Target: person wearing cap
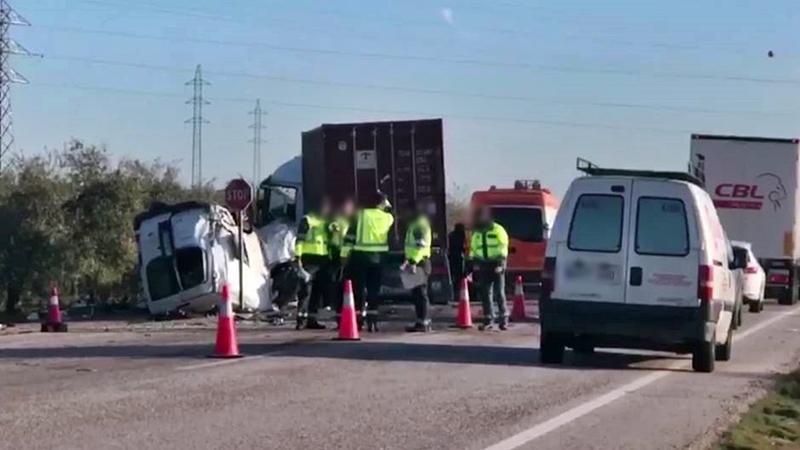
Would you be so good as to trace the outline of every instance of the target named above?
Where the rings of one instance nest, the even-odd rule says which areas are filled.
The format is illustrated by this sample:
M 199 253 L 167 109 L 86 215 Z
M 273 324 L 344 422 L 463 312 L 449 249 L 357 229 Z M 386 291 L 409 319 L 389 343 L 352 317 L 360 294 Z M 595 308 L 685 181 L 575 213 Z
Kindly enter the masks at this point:
M 509 238 L 505 229 L 493 220 L 491 210 L 484 206 L 477 209 L 475 213 L 474 228 L 471 234 L 468 259 L 472 267 L 473 278 L 478 286 L 478 293 L 483 306 L 483 322 L 479 329 L 484 330 L 493 329 L 493 322 L 497 321 L 500 329 L 506 331 L 508 322 L 508 312 L 506 303 L 505 284 L 505 272 L 507 265 Z M 499 310 L 499 318 L 494 308 L 495 303 Z
M 324 325 L 320 324 L 316 316 L 322 303 L 323 297 L 329 289 L 330 283 L 330 273 L 329 233 L 327 219 L 331 212 L 330 201 L 324 197 L 321 202 L 317 213 L 312 212 L 303 217 L 298 228 L 295 251 L 301 267 L 310 275 L 310 289 L 304 289 L 299 299 L 296 329 L 325 329 Z
M 378 332 L 378 310 L 382 271 L 382 263 L 389 250 L 389 234 L 394 222 L 394 218 L 390 211 L 391 205 L 385 195 L 380 194 L 377 201 L 368 207 L 360 210 L 352 219 L 344 239 L 343 256 L 348 259 L 348 268 L 353 281 L 355 305 L 358 315 L 359 329 L 366 320 L 367 332 Z
M 431 328 L 431 323 L 429 317 L 429 308 L 428 279 L 431 273 L 431 264 L 430 259 L 432 252 L 432 231 L 429 219 L 422 204 L 415 202 L 404 211 L 404 217 L 408 222 L 404 246 L 405 260 L 401 268 L 402 271 L 409 271 L 422 277 L 422 284 L 415 286 L 412 290 L 412 301 L 414 305 L 416 322 L 405 329 L 409 332 L 428 332 Z

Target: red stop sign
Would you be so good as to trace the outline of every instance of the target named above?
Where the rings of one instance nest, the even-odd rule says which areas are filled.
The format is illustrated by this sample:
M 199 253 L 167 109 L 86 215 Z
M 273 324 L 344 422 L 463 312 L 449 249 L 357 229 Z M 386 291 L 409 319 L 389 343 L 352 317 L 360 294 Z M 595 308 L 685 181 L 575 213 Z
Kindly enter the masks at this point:
M 237 212 L 245 210 L 250 204 L 252 200 L 252 185 L 247 181 L 242 178 L 231 180 L 225 188 L 225 199 L 227 207 L 232 211 Z

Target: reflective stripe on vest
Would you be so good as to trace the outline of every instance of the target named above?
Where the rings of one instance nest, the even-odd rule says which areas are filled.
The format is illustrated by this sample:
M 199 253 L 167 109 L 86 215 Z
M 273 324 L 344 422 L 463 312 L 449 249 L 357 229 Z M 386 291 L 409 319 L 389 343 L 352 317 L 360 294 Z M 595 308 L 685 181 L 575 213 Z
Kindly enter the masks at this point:
M 364 252 L 387 252 L 389 248 L 388 245 L 388 236 L 394 221 L 393 215 L 378 209 L 369 208 L 359 212 L 356 230 L 356 239 L 352 250 Z
M 309 228 L 303 240 L 298 242 L 298 246 L 301 251 L 299 254 L 304 255 L 309 255 L 324 256 L 328 255 L 328 233 L 327 226 L 325 221 L 315 216 L 309 214 L 304 218 L 308 223 Z
M 470 241 L 470 258 L 476 260 L 494 260 L 504 258 L 508 255 L 508 244 L 507 239 L 503 239 L 506 233 L 499 224 L 494 223 L 491 228 L 481 231 L 476 231 L 472 233 Z
M 405 248 L 404 250 L 406 259 L 413 263 L 418 263 L 431 256 L 432 232 L 428 219 L 423 216 L 411 223 L 406 233 Z M 420 234 L 421 238 L 418 239 L 414 234 Z

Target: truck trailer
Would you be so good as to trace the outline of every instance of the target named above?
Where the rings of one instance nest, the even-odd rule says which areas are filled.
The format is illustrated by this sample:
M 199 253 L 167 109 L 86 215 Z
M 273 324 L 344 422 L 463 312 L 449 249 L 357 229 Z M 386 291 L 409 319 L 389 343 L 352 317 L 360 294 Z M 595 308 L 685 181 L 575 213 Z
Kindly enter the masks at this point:
M 705 176 L 706 188 L 712 198 L 726 232 L 731 240 L 749 242 L 766 273 L 767 282 L 765 296 L 769 298 L 776 298 L 780 304 L 794 304 L 798 298 L 800 254 L 798 219 L 798 187 L 800 175 L 800 141 L 796 139 L 784 139 L 696 134 L 691 137 L 690 156 Z
M 443 123 L 441 119 L 335 124 L 326 124 L 302 133 L 302 153 L 278 167 L 275 172 L 258 185 L 254 215 L 256 228 L 261 229 L 276 218 L 283 217 L 298 224 L 306 212 L 316 209 L 325 195 L 335 204 L 350 198 L 361 207 L 374 201 L 379 192 L 386 194 L 396 213 L 416 201 L 424 205 L 431 219 L 433 239 L 432 274 L 430 284 L 432 302 L 442 304 L 453 301 L 452 291 L 445 249 L 447 240 L 443 134 Z M 402 286 L 399 269 L 403 259 L 402 248 L 407 224 L 397 219 L 390 238 L 390 258 L 386 261 L 382 286 L 382 296 L 388 300 L 404 298 L 409 294 Z

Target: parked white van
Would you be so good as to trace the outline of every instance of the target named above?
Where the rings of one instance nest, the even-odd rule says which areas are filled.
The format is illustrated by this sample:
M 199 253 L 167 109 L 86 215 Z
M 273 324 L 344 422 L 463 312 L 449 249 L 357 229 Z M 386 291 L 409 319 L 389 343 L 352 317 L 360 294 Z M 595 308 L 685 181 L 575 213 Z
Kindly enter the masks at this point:
M 587 175 L 573 181 L 558 212 L 547 247 L 540 304 L 541 327 L 540 356 L 542 363 L 557 364 L 562 362 L 566 346 L 577 352 L 591 352 L 597 347 L 645 349 L 691 353 L 693 370 L 712 373 L 716 361 L 728 361 L 731 355 L 735 290 L 733 272 L 742 262 L 736 261 L 713 204 L 701 181 L 688 173 L 603 169 L 579 158 L 576 167 Z

